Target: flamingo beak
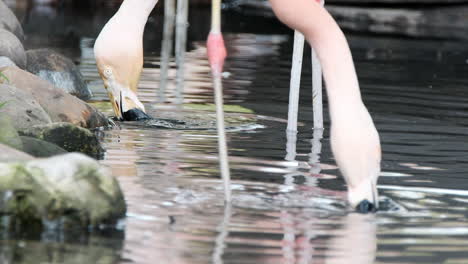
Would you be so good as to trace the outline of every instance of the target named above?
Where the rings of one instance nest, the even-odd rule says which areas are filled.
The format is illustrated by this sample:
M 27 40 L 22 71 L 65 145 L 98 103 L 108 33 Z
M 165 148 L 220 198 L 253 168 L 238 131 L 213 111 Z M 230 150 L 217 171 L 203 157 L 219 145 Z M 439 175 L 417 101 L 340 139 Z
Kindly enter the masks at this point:
M 151 119 L 151 117 L 146 114 L 144 105 L 140 102 L 135 93 L 130 89 L 114 81 L 105 80 L 105 86 L 108 91 L 109 97 L 115 113 L 117 118 L 124 121 L 137 121 Z
M 369 213 L 375 213 L 377 210 L 377 208 L 374 203 L 370 202 L 366 199 L 362 201 L 361 201 L 355 208 L 358 213 L 366 214 Z

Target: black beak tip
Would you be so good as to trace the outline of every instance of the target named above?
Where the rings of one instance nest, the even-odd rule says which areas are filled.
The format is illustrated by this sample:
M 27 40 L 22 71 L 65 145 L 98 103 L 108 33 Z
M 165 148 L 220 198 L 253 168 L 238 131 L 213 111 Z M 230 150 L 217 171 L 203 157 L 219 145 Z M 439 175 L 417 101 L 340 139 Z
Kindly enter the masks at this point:
M 139 121 L 152 119 L 151 117 L 141 110 L 137 108 L 134 108 L 127 111 L 128 112 L 123 112 L 122 115 L 124 121 Z
M 377 210 L 377 208 L 373 203 L 369 202 L 367 199 L 362 201 L 356 206 L 356 211 L 359 213 L 365 214 L 370 213 L 375 213 Z

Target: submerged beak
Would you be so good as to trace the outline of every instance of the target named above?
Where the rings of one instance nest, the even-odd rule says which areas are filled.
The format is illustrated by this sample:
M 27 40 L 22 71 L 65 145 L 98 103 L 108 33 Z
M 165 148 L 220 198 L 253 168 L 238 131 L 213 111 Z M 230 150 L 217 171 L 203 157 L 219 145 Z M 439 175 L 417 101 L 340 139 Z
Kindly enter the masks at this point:
M 348 186 L 348 201 L 350 204 L 357 212 L 365 214 L 370 213 L 375 213 L 378 209 L 379 205 L 377 192 L 376 183 L 371 180 L 365 180 L 354 186 Z
M 130 89 L 111 79 L 107 79 L 105 82 L 105 86 L 108 91 L 109 97 L 115 114 L 118 119 L 126 121 L 136 121 L 150 119 L 152 118 L 146 114 L 144 105 L 140 102 L 135 93 Z
M 377 208 L 376 204 L 373 203 L 368 201 L 366 198 L 365 200 L 361 201 L 355 208 L 358 213 L 366 214 L 369 213 L 374 213 L 376 212 L 378 208 Z

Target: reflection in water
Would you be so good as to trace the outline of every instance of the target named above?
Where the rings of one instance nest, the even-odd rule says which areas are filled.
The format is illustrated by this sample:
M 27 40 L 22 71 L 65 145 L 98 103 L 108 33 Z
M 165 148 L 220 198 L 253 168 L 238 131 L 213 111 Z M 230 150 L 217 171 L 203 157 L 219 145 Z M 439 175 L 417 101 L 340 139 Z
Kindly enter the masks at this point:
M 371 214 L 366 215 L 354 213 L 350 213 L 342 219 L 342 227 L 337 230 L 338 235 L 330 240 L 328 243 L 328 251 L 326 255 L 327 257 L 325 263 L 334 264 L 369 264 L 374 263 L 377 248 L 376 225 L 375 215 Z
M 231 214 L 232 204 L 230 203 L 226 203 L 224 210 L 223 220 L 222 221 L 218 228 L 217 227 L 218 234 L 215 240 L 215 245 L 213 253 L 213 263 L 218 264 L 222 264 L 223 262 L 222 258 L 226 247 L 226 238 L 228 237 L 229 233 L 229 225 L 231 220 L 232 212 Z

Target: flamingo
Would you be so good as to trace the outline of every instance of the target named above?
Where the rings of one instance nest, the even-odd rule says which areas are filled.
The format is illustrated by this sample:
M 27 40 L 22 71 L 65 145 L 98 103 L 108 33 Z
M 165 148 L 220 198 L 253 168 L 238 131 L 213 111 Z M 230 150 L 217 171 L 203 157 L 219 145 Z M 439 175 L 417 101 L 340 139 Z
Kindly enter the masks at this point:
M 151 12 L 159 0 L 124 0 L 116 14 L 109 20 L 100 33 L 95 42 L 94 51 L 98 71 L 103 81 L 113 107 L 114 112 L 117 118 L 123 120 L 140 120 L 151 118 L 145 113 L 145 108 L 137 96 L 137 88 L 139 80 L 143 67 L 143 34 L 145 25 Z
M 362 100 L 358 81 L 351 53 L 344 34 L 331 16 L 320 4 L 310 0 L 270 0 L 271 5 L 277 17 L 288 26 L 302 33 L 314 49 L 321 63 L 329 101 L 329 107 L 331 122 L 331 130 L 330 135 L 332 151 L 338 166 L 347 184 L 349 204 L 358 211 L 364 213 L 375 211 L 378 207 L 378 195 L 376 185 L 380 171 L 381 151 L 379 135 L 369 113 Z

